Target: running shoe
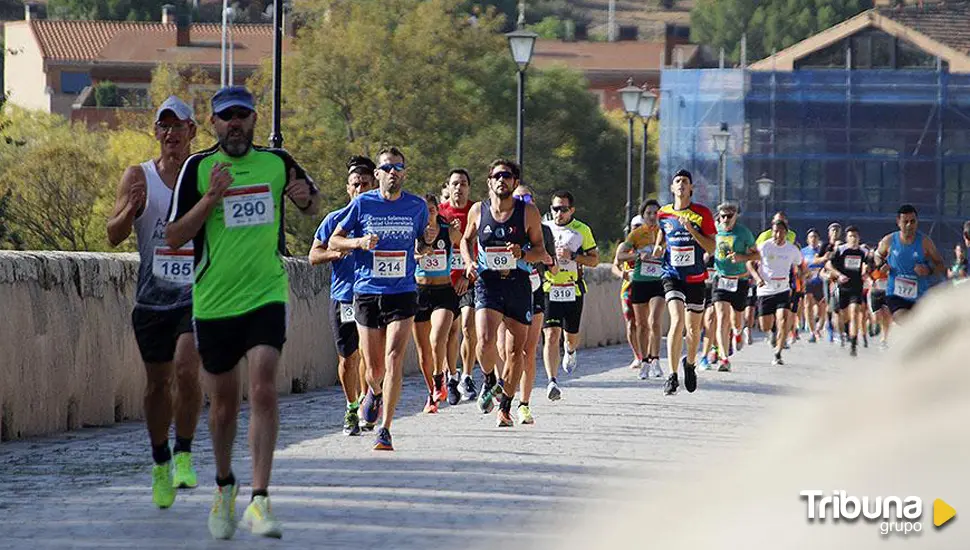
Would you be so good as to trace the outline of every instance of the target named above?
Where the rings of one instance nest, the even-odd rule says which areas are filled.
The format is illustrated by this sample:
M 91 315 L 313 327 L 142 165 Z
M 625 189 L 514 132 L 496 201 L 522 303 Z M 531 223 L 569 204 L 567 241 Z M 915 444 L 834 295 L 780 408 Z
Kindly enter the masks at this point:
M 509 412 L 503 411 L 500 406 L 497 416 L 497 427 L 513 427 L 514 423 Z
M 458 378 L 450 378 L 447 383 L 447 400 L 449 404 L 453 406 L 458 404 L 461 400 L 461 396 L 459 389 L 460 384 Z
M 641 380 L 647 380 L 650 376 L 650 371 L 652 366 L 652 362 L 644 360 L 639 362 L 640 369 L 637 377 Z
M 808 340 L 809 343 L 816 343 L 817 341 L 816 335 L 815 335 L 814 332 L 810 333 Z
M 573 351 L 565 351 L 563 356 L 562 363 L 563 369 L 567 374 L 571 373 L 577 369 L 578 365 L 577 353 L 574 349 Z
M 382 395 L 374 395 L 372 390 L 369 388 L 360 406 L 361 424 L 361 428 L 368 431 L 373 430 L 380 418 L 382 401 Z
M 429 414 L 434 414 L 438 413 L 438 403 L 434 395 L 430 394 L 429 395 L 427 402 L 423 410 L 424 413 Z
M 378 451 L 394 451 L 391 434 L 387 428 L 381 427 L 378 431 L 373 450 Z
M 497 384 L 489 388 L 487 385 L 483 386 L 481 394 L 478 397 L 478 404 L 479 408 L 483 414 L 488 414 L 493 410 L 495 405 L 494 400 L 494 394 L 495 388 L 499 387 Z
M 561 391 L 556 381 L 550 381 L 547 387 L 547 398 L 552 401 L 556 401 L 561 399 Z
M 664 372 L 659 360 L 660 359 L 656 357 L 652 359 L 652 376 L 655 378 L 661 378 L 664 376 Z
M 855 358 L 858 354 L 857 349 L 857 345 L 856 341 L 852 340 L 850 344 L 850 356 Z
M 535 421 L 529 406 L 520 404 L 517 410 L 519 422 L 525 425 L 530 425 L 535 423 Z
M 729 360 L 727 359 L 722 359 L 722 360 L 719 365 L 718 370 L 720 372 L 731 372 L 731 364 Z
M 260 495 L 254 497 L 244 512 L 241 524 L 255 535 L 280 539 L 282 536 L 282 525 L 275 517 L 272 512 L 271 506 L 268 497 Z
M 698 365 L 701 369 L 706 371 L 708 370 L 712 370 L 712 366 L 710 364 L 707 356 L 706 355 L 700 358 Z
M 217 539 L 226 540 L 232 538 L 237 526 L 235 519 L 235 502 L 238 491 L 237 485 L 229 485 L 216 488 L 208 520 L 208 528 L 213 538 Z
M 343 429 L 343 434 L 350 436 L 355 436 L 359 435 L 361 431 L 360 426 L 360 419 L 358 413 L 358 407 L 356 403 L 348 404 L 345 414 L 345 419 Z
M 465 375 L 458 389 L 464 399 L 469 401 L 474 400 L 478 397 L 478 391 L 473 378 L 469 375 Z
M 772 365 L 775 366 L 783 366 L 784 362 L 782 358 L 781 353 L 775 353 L 772 361 Z
M 642 364 L 643 361 L 639 359 L 635 358 L 634 358 L 629 365 L 628 368 L 633 369 L 637 369 L 641 368 Z
M 734 332 L 734 346 L 736 351 L 742 350 L 745 344 L 743 336 L 741 332 Z
M 753 343 L 753 339 L 752 332 L 750 327 L 745 327 L 743 330 L 746 345 L 752 345 Z
M 665 395 L 675 395 L 677 392 L 679 386 L 678 375 L 676 372 L 672 372 L 668 377 L 664 385 L 663 391 Z
M 173 480 L 171 460 L 164 463 L 153 465 L 152 474 L 152 496 L 154 504 L 161 509 L 166 509 L 172 506 L 175 500 L 176 492 Z
M 689 393 L 695 392 L 697 386 L 696 367 L 693 365 L 688 364 L 685 357 L 681 364 L 684 368 L 685 388 Z
M 197 487 L 197 475 L 192 462 L 192 456 L 191 452 L 178 452 L 174 454 L 174 463 L 173 487 L 181 489 L 190 489 Z
M 444 384 L 444 378 L 439 375 L 433 382 L 434 386 L 433 396 L 436 403 L 444 403 L 447 398 L 447 390 Z

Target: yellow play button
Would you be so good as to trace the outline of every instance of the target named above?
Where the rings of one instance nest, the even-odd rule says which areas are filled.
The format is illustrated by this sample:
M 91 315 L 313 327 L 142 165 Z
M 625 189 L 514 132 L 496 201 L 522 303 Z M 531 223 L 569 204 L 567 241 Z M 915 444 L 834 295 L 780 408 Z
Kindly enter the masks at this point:
M 956 514 L 956 510 L 941 499 L 935 499 L 933 505 L 933 522 L 936 527 L 940 527 L 952 519 Z

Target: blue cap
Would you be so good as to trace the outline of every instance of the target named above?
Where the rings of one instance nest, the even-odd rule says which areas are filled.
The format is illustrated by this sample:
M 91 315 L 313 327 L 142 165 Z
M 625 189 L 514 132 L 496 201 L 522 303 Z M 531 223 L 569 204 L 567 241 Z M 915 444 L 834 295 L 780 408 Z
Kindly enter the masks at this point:
M 254 99 L 251 93 L 243 86 L 231 86 L 220 89 L 212 98 L 212 113 L 217 114 L 231 107 L 242 107 L 250 110 L 255 111 Z

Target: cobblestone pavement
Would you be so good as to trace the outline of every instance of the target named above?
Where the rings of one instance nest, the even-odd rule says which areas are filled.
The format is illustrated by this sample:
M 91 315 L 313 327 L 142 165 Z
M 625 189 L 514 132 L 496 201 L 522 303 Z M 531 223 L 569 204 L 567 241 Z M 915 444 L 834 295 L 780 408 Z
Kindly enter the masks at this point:
M 660 378 L 641 382 L 627 366 L 631 357 L 626 346 L 581 351 L 579 372 L 559 377 L 565 397 L 555 404 L 546 400 L 544 373 L 531 402 L 538 424 L 502 430 L 495 427 L 495 414 L 482 415 L 473 403 L 446 406 L 433 418 L 421 413 L 425 391 L 420 377 L 409 377 L 393 430 L 396 453 L 371 452 L 372 436 L 348 437 L 340 433 L 343 409 L 342 396 L 337 387 L 287 398 L 281 402 L 282 425 L 271 490 L 275 511 L 286 527 L 283 541 L 262 540 L 240 530 L 231 543 L 211 541 L 205 524 L 215 475 L 208 434 L 203 420 L 195 445 L 201 487 L 181 493 L 171 510 L 156 510 L 151 503 L 149 450 L 142 423 L 78 431 L 55 437 L 0 444 L 0 548 L 254 548 L 287 547 L 423 548 L 483 546 L 504 537 L 505 544 L 529 547 L 555 539 L 557 526 L 583 514 L 585 507 L 614 506 L 624 498 L 630 475 L 646 481 L 645 488 L 689 474 L 694 467 L 716 467 L 718 453 L 737 448 L 768 418 L 767 409 L 803 395 L 825 390 L 851 359 L 837 344 L 798 342 L 787 355 L 787 366 L 772 367 L 766 342 L 757 342 L 736 354 L 733 373 L 701 372 L 697 393 L 663 397 Z M 236 448 L 235 473 L 242 483 L 237 518 L 248 500 L 249 458 L 245 443 L 245 411 Z M 880 356 L 876 350 L 860 350 L 862 360 Z

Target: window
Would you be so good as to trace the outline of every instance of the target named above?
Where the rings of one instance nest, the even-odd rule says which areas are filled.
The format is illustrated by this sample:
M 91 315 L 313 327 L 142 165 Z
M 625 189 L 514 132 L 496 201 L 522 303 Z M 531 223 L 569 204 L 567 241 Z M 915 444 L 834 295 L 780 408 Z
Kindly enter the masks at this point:
M 944 165 L 944 214 L 954 216 L 967 214 L 970 210 L 970 167 L 970 163 L 953 163 Z
M 62 71 L 60 74 L 60 92 L 64 94 L 78 94 L 87 86 L 91 85 L 90 74 L 83 72 Z

